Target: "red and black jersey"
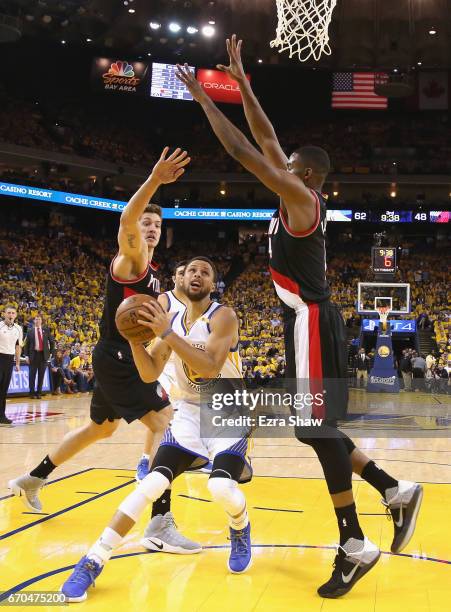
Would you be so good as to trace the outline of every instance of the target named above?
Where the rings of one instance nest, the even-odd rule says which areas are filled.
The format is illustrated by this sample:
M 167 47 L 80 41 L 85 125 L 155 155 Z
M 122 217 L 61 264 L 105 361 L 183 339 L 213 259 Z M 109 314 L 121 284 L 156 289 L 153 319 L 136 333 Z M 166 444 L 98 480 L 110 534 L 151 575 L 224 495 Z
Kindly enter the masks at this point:
M 150 262 L 146 270 L 138 277 L 132 280 L 121 280 L 114 276 L 113 271 L 114 258 L 111 263 L 107 277 L 104 307 L 99 326 L 100 328 L 100 339 L 113 341 L 128 344 L 126 340 L 119 334 L 115 322 L 115 317 L 117 309 L 121 302 L 126 298 L 134 294 L 147 294 L 154 297 L 158 297 L 160 290 L 160 281 L 156 274 L 158 267 L 156 263 Z
M 269 237 L 269 267 L 276 291 L 283 304 L 290 309 L 295 309 L 304 304 L 318 303 L 329 299 L 330 291 L 326 276 L 325 230 L 327 221 L 325 200 L 321 194 L 311 189 L 316 201 L 316 217 L 313 226 L 305 232 L 296 232 L 291 230 L 281 207 L 276 211 L 271 221 L 268 233 Z

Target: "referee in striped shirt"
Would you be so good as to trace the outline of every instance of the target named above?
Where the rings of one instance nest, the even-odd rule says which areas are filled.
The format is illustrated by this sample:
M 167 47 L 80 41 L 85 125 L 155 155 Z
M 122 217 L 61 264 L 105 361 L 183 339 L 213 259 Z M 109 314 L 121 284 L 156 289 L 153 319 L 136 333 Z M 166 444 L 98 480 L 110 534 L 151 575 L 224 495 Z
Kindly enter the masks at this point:
M 6 398 L 12 374 L 15 360 L 16 371 L 20 371 L 20 358 L 23 341 L 23 330 L 15 321 L 17 314 L 16 307 L 8 305 L 4 310 L 3 319 L 0 323 L 0 424 L 10 424 L 13 422 L 5 415 L 6 402 Z

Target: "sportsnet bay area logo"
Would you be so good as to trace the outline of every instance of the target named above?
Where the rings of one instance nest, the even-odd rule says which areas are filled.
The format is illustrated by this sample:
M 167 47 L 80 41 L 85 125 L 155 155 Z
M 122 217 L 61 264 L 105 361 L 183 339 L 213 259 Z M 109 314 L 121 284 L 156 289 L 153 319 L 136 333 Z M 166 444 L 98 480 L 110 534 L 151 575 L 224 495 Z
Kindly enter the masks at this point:
M 93 87 L 98 90 L 130 94 L 144 94 L 144 81 L 148 66 L 142 62 L 130 62 L 124 60 L 102 57 L 98 57 L 93 60 L 92 73 L 91 75 Z
M 111 63 L 109 70 L 102 75 L 104 81 L 105 89 L 134 92 L 141 81 L 141 79 L 135 76 L 135 72 L 132 65 L 125 61 L 116 60 L 118 61 Z

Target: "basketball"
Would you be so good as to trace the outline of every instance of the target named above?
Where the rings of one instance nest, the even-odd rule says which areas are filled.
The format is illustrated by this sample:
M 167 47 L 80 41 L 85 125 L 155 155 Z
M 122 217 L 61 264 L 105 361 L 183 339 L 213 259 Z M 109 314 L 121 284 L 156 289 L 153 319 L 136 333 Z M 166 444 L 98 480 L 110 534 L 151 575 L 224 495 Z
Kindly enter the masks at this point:
M 140 316 L 138 312 L 144 303 L 152 301 L 157 302 L 155 298 L 145 294 L 137 294 L 129 297 L 122 301 L 116 312 L 115 319 L 116 325 L 119 332 L 124 338 L 130 341 L 149 342 L 154 339 L 155 335 L 152 330 L 138 323 Z

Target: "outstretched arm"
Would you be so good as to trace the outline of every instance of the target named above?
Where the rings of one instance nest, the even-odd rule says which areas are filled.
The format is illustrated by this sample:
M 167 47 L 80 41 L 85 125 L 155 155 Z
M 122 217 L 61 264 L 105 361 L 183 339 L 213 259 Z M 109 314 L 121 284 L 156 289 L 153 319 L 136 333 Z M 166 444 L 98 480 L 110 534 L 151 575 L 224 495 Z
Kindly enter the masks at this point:
M 184 68 L 178 66 L 177 76 L 187 87 L 194 98 L 202 107 L 216 135 L 228 153 L 261 181 L 266 187 L 280 196 L 289 213 L 290 225 L 294 231 L 305 231 L 313 226 L 316 216 L 316 200 L 312 193 L 296 175 L 289 172 L 285 169 L 277 168 L 254 147 L 240 130 L 234 126 L 216 106 L 203 90 L 201 86 L 185 64 Z
M 121 215 L 118 237 L 119 253 L 114 262 L 114 274 L 125 280 L 140 274 L 146 269 L 148 262 L 148 247 L 140 231 L 139 220 L 150 200 L 161 185 L 174 182 L 184 173 L 184 167 L 191 161 L 186 152 L 178 148 L 168 157 L 166 157 L 170 147 L 166 147 L 149 177 L 132 197 L 124 209 Z
M 235 33 L 230 40 L 227 38 L 226 43 L 230 61 L 229 66 L 217 65 L 218 69 L 226 73 L 238 83 L 242 97 L 245 115 L 252 134 L 263 153 L 276 167 L 286 169 L 288 160 L 280 145 L 274 129 L 269 119 L 263 110 L 258 100 L 253 91 L 249 81 L 246 77 L 243 66 L 241 56 L 242 40 L 237 41 Z

